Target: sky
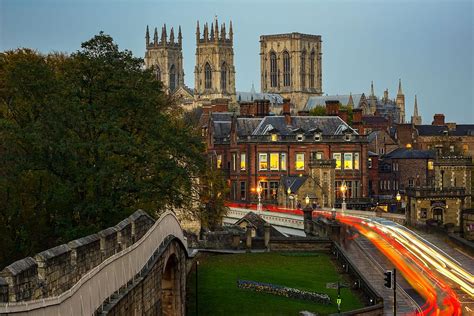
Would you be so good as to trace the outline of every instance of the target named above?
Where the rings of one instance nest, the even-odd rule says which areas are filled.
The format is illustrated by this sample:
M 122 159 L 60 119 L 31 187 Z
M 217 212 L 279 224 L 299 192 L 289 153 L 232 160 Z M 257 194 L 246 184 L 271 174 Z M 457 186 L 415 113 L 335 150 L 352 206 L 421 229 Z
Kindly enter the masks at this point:
M 165 22 L 168 30 L 181 24 L 183 35 L 183 48 L 185 83 L 190 87 L 194 87 L 195 41 L 196 21 L 211 23 L 217 14 L 220 23 L 232 20 L 234 31 L 234 59 L 236 71 L 236 91 L 250 91 L 252 84 L 260 91 L 260 72 L 259 35 L 295 32 L 322 35 L 323 90 L 325 94 L 370 93 L 370 82 L 374 81 L 375 93 L 380 97 L 387 88 L 391 98 L 395 98 L 399 77 L 405 94 L 407 119 L 412 115 L 415 93 L 418 99 L 418 106 L 424 124 L 431 124 L 434 113 L 445 113 L 447 122 L 474 123 L 474 49 L 474 5 L 472 0 L 420 0 L 416 1 L 348 0 L 252 0 L 213 0 L 201 1 L 167 0 L 144 1 L 134 0 L 0 0 L 0 51 L 22 47 L 29 47 L 44 53 L 58 51 L 70 53 L 80 49 L 80 44 L 102 31 L 112 36 L 121 49 L 131 50 L 135 56 L 144 57 L 146 25 L 160 29 Z

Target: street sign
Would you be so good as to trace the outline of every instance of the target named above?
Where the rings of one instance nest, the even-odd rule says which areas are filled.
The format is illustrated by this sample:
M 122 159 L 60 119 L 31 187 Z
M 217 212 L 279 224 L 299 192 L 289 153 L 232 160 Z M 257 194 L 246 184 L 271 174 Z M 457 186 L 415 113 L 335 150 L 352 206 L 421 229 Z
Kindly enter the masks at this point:
M 336 283 L 326 283 L 326 288 L 329 289 L 336 289 L 338 288 L 338 284 Z

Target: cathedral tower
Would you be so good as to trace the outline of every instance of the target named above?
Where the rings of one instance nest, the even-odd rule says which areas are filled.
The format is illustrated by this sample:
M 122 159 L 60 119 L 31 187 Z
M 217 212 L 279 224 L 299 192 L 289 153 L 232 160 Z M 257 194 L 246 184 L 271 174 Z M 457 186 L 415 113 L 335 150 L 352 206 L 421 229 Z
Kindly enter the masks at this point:
M 261 91 L 268 93 L 280 93 L 284 98 L 289 98 L 296 106 L 298 110 L 303 109 L 309 97 L 313 95 L 318 96 L 322 94 L 322 63 L 321 36 L 297 33 L 288 33 L 286 34 L 264 35 L 260 36 L 261 78 Z
M 157 79 L 162 82 L 167 92 L 171 93 L 180 87 L 184 86 L 184 75 L 182 49 L 182 40 L 181 27 L 179 26 L 177 38 L 177 42 L 175 39 L 174 29 L 172 27 L 169 34 L 169 41 L 165 23 L 162 28 L 161 37 L 159 40 L 157 27 L 154 30 L 153 41 L 150 41 L 150 35 L 148 25 L 146 31 L 146 41 L 145 64 L 146 68 L 152 68 L 156 74 Z
M 417 97 L 415 94 L 415 98 L 414 109 L 413 116 L 411 118 L 411 123 L 414 125 L 422 125 L 422 119 L 418 112 Z
M 226 32 L 226 27 L 225 23 L 219 26 L 217 16 L 210 26 L 206 23 L 204 23 L 202 37 L 201 36 L 199 21 L 197 22 L 196 35 L 196 53 L 195 80 L 195 89 L 194 94 L 196 100 L 209 100 L 219 98 L 227 98 L 235 102 L 236 95 L 235 88 L 235 74 L 233 44 L 233 30 L 232 23 L 230 21 L 228 35 Z
M 396 98 L 396 104 L 398 108 L 400 113 L 399 122 L 403 124 L 404 122 L 405 124 L 405 97 L 402 91 L 401 80 L 400 78 L 399 80 L 399 86 Z

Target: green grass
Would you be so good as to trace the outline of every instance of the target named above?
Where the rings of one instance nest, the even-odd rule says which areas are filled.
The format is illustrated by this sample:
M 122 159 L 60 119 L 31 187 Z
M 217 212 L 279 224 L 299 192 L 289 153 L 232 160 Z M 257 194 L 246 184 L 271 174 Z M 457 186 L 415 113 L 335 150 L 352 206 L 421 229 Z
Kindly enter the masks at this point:
M 298 311 L 307 310 L 323 315 L 337 312 L 336 300 L 338 291 L 334 289 L 326 289 L 326 283 L 345 280 L 337 272 L 333 263 L 325 253 L 302 253 L 298 254 L 276 253 L 264 253 L 248 254 L 218 255 L 205 257 L 199 260 L 198 281 L 198 315 L 298 315 Z M 331 297 L 332 305 L 324 305 L 301 300 L 287 298 L 238 288 L 237 279 L 242 279 L 276 284 L 321 293 L 326 293 Z M 347 311 L 363 307 L 357 296 L 348 289 L 341 289 L 341 311 Z M 188 281 L 188 315 L 196 315 L 195 307 L 195 274 L 193 269 Z

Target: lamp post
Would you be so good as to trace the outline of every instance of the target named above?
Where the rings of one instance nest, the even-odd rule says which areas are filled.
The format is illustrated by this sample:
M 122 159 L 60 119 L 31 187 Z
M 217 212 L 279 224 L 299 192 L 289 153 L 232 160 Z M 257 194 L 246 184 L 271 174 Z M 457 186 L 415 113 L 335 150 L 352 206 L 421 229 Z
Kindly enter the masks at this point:
M 289 198 L 291 194 L 291 190 L 290 187 L 288 187 L 287 192 L 287 208 L 289 208 Z
M 310 206 L 310 199 L 308 195 L 306 195 L 305 200 L 305 206 L 303 210 L 304 218 L 304 231 L 308 237 L 312 232 L 312 209 Z
M 256 189 L 258 197 L 258 199 L 257 212 L 261 212 L 262 210 L 261 197 L 262 189 L 261 182 L 259 182 L 257 187 Z
M 400 211 L 401 207 L 400 206 L 401 196 L 399 192 L 398 191 L 396 195 L 397 207 L 397 212 Z
M 340 190 L 343 196 L 343 201 L 341 207 L 341 211 L 344 212 L 346 211 L 346 200 L 345 202 L 346 194 L 345 196 L 347 189 L 347 187 L 344 180 L 340 188 Z

